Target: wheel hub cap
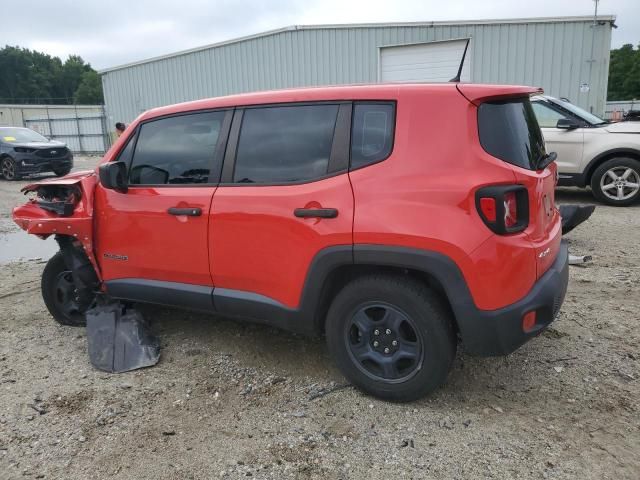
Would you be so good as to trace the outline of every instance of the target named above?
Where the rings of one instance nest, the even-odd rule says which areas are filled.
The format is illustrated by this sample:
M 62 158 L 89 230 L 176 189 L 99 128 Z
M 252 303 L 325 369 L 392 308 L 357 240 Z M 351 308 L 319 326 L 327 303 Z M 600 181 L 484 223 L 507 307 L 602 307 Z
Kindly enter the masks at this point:
M 398 382 L 403 381 L 414 375 L 421 368 L 423 356 L 422 340 L 414 321 L 406 314 L 396 307 L 387 304 L 377 303 L 369 303 L 357 308 L 351 319 L 347 324 L 346 341 L 349 353 L 357 367 L 368 376 L 375 379 L 390 382 Z

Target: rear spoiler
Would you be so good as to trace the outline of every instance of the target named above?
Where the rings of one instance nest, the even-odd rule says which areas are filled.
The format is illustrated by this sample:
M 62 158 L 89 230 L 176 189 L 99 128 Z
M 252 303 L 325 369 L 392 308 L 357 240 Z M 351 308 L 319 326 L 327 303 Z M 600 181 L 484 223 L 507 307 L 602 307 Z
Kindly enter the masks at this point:
M 456 87 L 461 94 L 474 105 L 478 105 L 484 101 L 493 100 L 501 98 L 519 97 L 543 94 L 543 89 L 539 87 L 522 86 L 514 85 L 499 85 L 477 84 L 457 83 Z

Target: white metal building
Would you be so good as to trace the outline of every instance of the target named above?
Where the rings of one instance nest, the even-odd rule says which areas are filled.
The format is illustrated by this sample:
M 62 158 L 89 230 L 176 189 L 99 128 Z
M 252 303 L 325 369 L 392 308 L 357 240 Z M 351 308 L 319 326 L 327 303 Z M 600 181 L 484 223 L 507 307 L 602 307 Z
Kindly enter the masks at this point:
M 563 97 L 595 113 L 603 114 L 605 109 L 611 37 L 615 16 L 599 16 L 596 21 L 591 17 L 540 18 L 451 22 L 430 22 L 303 26 L 293 26 L 111 68 L 101 70 L 109 125 L 119 121 L 130 122 L 141 112 L 153 107 L 197 99 L 251 91 L 303 86 L 376 82 L 447 81 L 455 75 L 468 38 L 470 44 L 461 80 L 478 83 L 526 84 L 543 87 L 549 95 Z

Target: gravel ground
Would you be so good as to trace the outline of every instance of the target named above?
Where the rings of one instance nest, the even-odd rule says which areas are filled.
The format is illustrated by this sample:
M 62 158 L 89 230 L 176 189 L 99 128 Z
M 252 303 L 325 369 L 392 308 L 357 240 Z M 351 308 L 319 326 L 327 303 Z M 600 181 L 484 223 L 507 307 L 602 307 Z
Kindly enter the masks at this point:
M 43 260 L 16 261 L 0 267 L 0 478 L 155 478 L 291 478 L 330 479 L 447 478 L 535 478 L 638 479 L 640 475 L 639 355 L 640 259 L 638 252 L 640 206 L 623 209 L 598 206 L 591 220 L 568 235 L 573 254 L 593 254 L 594 262 L 587 267 L 572 267 L 568 295 L 557 321 L 541 336 L 506 358 L 473 358 L 460 351 L 447 384 L 429 398 L 409 404 L 391 404 L 368 397 L 348 385 L 333 366 L 322 339 L 307 339 L 262 326 L 163 308 L 147 307 L 141 309 L 163 341 L 162 359 L 156 367 L 115 376 L 95 371 L 88 362 L 84 329 L 56 326 L 39 297 L 39 280 L 44 264 Z M 11 208 L 23 200 L 18 189 L 27 182 L 0 182 L 0 236 L 16 229 L 9 222 Z M 567 190 L 558 193 L 559 203 L 592 203 L 589 193 Z M 78 168 L 94 165 L 97 159 L 79 159 Z

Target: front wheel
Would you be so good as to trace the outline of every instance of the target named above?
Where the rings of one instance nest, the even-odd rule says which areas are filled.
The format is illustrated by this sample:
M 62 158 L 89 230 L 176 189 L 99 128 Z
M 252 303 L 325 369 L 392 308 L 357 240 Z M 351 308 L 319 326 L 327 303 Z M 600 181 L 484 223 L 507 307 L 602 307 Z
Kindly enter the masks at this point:
M 343 374 L 353 383 L 364 391 L 381 398 L 396 401 L 409 401 L 417 399 L 433 391 L 445 382 L 456 352 L 456 338 L 452 325 L 452 318 L 437 295 L 420 282 L 404 276 L 377 275 L 358 278 L 348 284 L 334 299 L 327 315 L 326 330 L 328 348 Z
M 62 253 L 58 252 L 49 260 L 44 269 L 41 282 L 41 289 L 44 303 L 56 322 L 62 325 L 69 326 L 82 326 L 86 325 L 86 319 L 84 314 L 87 309 L 79 303 L 79 296 L 73 280 L 71 271 L 66 267 Z
M 591 181 L 592 192 L 597 199 L 609 205 L 616 206 L 627 206 L 632 204 L 640 198 L 640 162 L 631 158 L 621 157 L 611 159 L 598 166 L 594 172 Z
M 12 158 L 8 157 L 4 157 L 4 158 L 0 160 L 0 172 L 5 179 L 11 181 L 20 179 L 20 177 L 17 173 L 17 167 L 15 162 Z

